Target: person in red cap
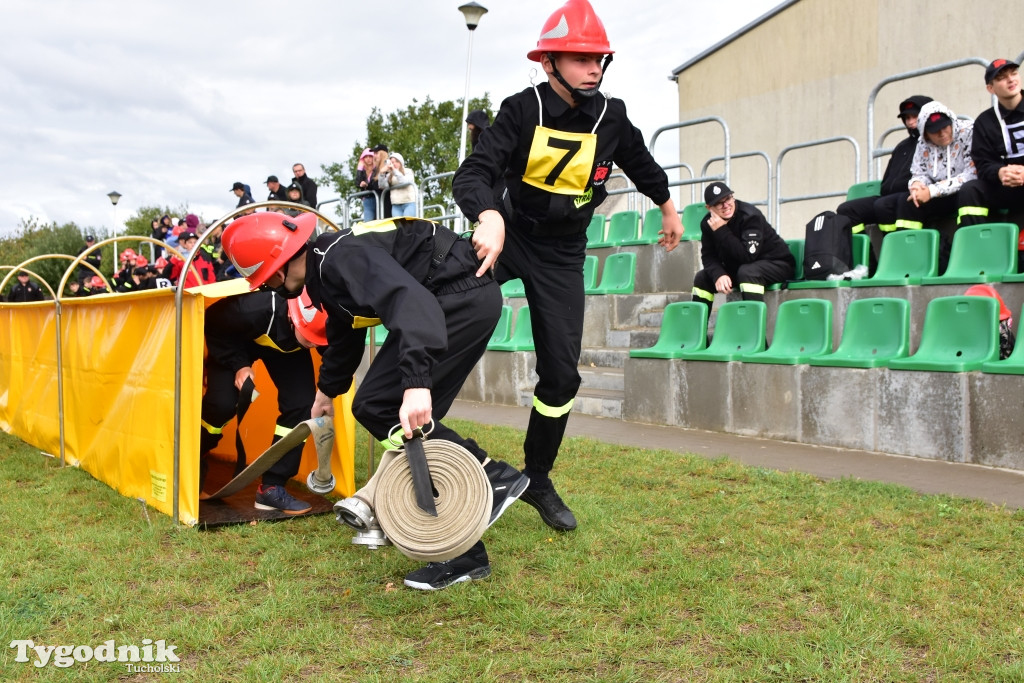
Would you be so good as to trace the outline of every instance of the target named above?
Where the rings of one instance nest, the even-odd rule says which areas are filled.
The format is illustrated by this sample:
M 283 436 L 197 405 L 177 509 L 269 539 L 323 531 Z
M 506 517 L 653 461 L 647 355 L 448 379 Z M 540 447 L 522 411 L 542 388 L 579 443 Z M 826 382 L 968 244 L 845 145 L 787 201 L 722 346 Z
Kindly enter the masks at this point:
M 977 168 L 977 178 L 965 184 L 960 192 L 960 225 L 968 225 L 990 222 L 990 210 L 1001 208 L 1017 211 L 1024 210 L 1024 102 L 1018 63 L 1005 59 L 997 59 L 990 63 L 985 72 L 986 90 L 997 99 L 992 107 L 979 114 L 974 124 L 971 153 Z
M 476 274 L 480 278 L 492 270 L 499 283 L 521 277 L 532 316 L 539 379 L 524 445 L 525 473 L 532 481 L 521 499 L 537 509 L 546 524 L 561 531 L 576 529 L 577 519 L 555 490 L 549 475 L 559 451 L 570 411 L 581 381 L 577 366 L 581 351 L 584 303 L 583 267 L 587 243 L 586 230 L 597 206 L 605 199 L 613 165 L 617 166 L 662 210 L 661 246 L 670 251 L 677 245 L 683 228 L 670 195 L 667 176 L 646 148 L 642 134 L 628 119 L 624 102 L 604 95 L 599 89 L 613 53 L 601 21 L 587 0 L 569 0 L 545 21 L 536 47 L 526 55 L 542 67 L 548 81 L 505 99 L 491 125 L 456 172 L 453 182 L 454 198 L 467 218 L 477 223 L 471 240 L 482 263 Z

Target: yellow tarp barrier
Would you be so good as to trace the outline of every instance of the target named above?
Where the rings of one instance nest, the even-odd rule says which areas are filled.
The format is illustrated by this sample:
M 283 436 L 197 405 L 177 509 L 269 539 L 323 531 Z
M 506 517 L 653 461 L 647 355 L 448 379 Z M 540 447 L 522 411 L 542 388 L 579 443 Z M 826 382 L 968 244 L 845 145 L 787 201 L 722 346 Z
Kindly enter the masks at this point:
M 167 515 L 173 515 L 175 312 L 173 289 L 128 294 L 113 294 L 62 300 L 62 347 L 65 447 L 67 462 L 81 467 L 125 496 L 141 499 Z M 52 301 L 38 304 L 0 304 L 0 322 L 9 332 L 0 336 L 0 428 L 54 456 L 60 453 L 57 377 L 56 312 Z M 192 526 L 199 522 L 198 471 L 203 349 L 203 313 L 209 303 L 240 288 L 235 284 L 223 283 L 186 291 L 183 296 L 182 339 L 179 521 Z M 354 421 L 350 414 L 350 395 L 336 400 L 336 436 L 333 466 L 339 495 L 354 493 Z M 273 425 L 276 415 L 276 395 L 268 378 L 257 371 L 258 388 L 263 396 L 254 403 L 244 425 Z M 270 444 L 270 437 L 243 435 L 252 459 Z M 310 442 L 304 454 L 300 478 L 316 467 L 315 449 Z M 233 454 L 233 434 L 221 442 Z

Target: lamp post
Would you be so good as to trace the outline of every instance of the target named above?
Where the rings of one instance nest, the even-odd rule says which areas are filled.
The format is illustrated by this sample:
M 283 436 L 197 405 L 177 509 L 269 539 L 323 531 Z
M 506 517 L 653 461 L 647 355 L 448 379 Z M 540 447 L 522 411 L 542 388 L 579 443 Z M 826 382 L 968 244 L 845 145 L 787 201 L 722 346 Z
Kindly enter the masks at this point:
M 113 244 L 113 255 L 112 262 L 114 270 L 113 272 L 116 274 L 117 259 L 118 257 L 116 239 L 118 233 L 117 214 L 116 206 L 122 195 L 115 190 L 107 194 L 114 208 L 114 232 L 113 236 L 115 240 Z
M 468 114 L 468 105 L 473 37 L 474 32 L 481 18 L 488 10 L 476 2 L 470 2 L 459 6 L 459 11 L 463 13 L 469 33 L 463 110 L 458 160 L 460 166 L 466 155 L 465 151 L 467 132 L 467 125 L 465 120 Z

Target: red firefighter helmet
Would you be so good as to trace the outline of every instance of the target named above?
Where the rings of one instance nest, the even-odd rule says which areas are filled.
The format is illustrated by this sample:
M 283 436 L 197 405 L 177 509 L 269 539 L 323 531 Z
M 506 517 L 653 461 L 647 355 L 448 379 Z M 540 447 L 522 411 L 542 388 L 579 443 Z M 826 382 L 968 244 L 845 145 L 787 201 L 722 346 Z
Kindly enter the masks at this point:
M 156 259 L 154 264 L 160 271 L 166 268 L 168 264 L 167 258 L 161 256 Z
M 317 224 L 317 216 L 309 211 L 296 217 L 290 217 L 282 213 L 266 211 L 250 214 L 234 220 L 224 231 L 222 237 L 222 249 L 234 266 L 248 281 L 251 290 L 257 289 L 297 254 L 312 234 Z
M 135 266 L 140 267 L 148 265 L 147 259 L 143 256 L 140 255 L 136 257 Z
M 120 261 L 125 262 L 130 258 L 134 260 L 137 256 L 133 249 L 129 248 L 125 248 L 122 252 L 120 256 Z
M 289 317 L 295 328 L 303 338 L 317 346 L 327 346 L 326 326 L 327 314 L 313 305 L 305 287 L 299 296 L 287 300 Z
M 90 281 L 90 289 L 101 288 L 106 288 L 104 280 L 99 276 L 93 276 Z
M 984 284 L 978 284 L 970 287 L 965 291 L 965 295 L 974 296 L 988 296 L 996 299 L 999 303 L 999 317 L 1000 321 L 1005 321 L 1011 319 L 1011 313 L 1005 304 L 1002 298 L 992 285 Z
M 569 52 L 608 55 L 615 53 L 610 46 L 604 26 L 587 0 L 568 0 L 564 5 L 553 13 L 544 24 L 535 49 L 528 52 L 527 57 L 533 61 L 540 61 L 543 54 L 550 52 Z

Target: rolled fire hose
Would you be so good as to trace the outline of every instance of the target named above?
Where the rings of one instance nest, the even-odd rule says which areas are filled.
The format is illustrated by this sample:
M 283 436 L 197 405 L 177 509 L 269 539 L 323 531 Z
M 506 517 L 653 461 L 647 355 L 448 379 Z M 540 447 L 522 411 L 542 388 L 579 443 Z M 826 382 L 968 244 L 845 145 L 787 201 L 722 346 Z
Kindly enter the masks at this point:
M 376 522 L 391 542 L 406 556 L 420 561 L 445 561 L 461 555 L 480 539 L 487 528 L 493 504 L 493 492 L 483 467 L 469 451 L 455 443 L 439 439 L 423 441 L 423 446 L 435 495 L 436 518 L 422 510 L 417 502 L 411 473 L 403 447 L 386 450 L 374 475 L 354 496 L 335 505 L 339 520 L 364 532 Z
M 322 494 L 328 493 L 335 488 L 335 479 L 330 468 L 334 437 L 333 419 L 327 416 L 321 416 L 300 423 L 287 434 L 265 451 L 239 474 L 208 499 L 217 499 L 227 497 L 242 490 L 276 463 L 289 451 L 312 436 L 316 447 L 318 463 L 317 469 L 310 473 L 307 479 L 307 487 L 315 493 Z

